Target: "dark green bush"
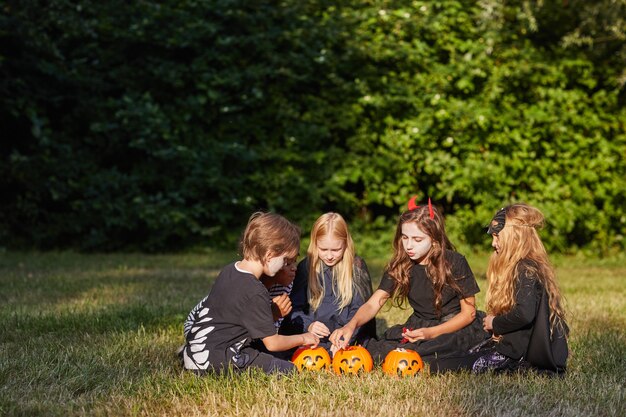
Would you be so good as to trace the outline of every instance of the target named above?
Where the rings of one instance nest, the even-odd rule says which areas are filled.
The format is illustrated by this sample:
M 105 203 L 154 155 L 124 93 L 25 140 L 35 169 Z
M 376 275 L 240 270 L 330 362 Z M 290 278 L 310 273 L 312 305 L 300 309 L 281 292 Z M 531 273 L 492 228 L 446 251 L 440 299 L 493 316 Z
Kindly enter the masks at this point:
M 430 195 L 446 212 L 450 232 L 461 245 L 484 242 L 483 227 L 497 208 L 512 201 L 525 201 L 543 208 L 549 222 L 545 236 L 549 247 L 564 250 L 587 248 L 600 252 L 624 246 L 625 111 L 624 34 L 619 23 L 625 7 L 607 0 L 591 5 L 584 2 L 416 1 L 252 1 L 230 0 L 111 2 L 7 1 L 0 14 L 0 118 L 3 132 L 0 172 L 0 237 L 7 247 L 168 250 L 199 244 L 231 244 L 250 213 L 258 209 L 278 211 L 307 227 L 324 210 L 338 210 L 365 233 L 388 227 L 411 194 Z

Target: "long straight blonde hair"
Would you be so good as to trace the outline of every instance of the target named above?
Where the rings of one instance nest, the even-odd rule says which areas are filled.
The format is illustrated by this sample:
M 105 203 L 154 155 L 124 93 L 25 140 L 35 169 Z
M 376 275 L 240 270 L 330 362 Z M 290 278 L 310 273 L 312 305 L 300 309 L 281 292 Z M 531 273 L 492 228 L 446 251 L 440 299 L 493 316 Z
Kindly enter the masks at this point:
M 490 258 L 487 270 L 488 288 L 486 296 L 486 302 L 488 313 L 495 315 L 505 314 L 510 311 L 515 304 L 515 293 L 520 261 L 525 260 L 532 261 L 524 263 L 528 273 L 537 279 L 547 291 L 549 305 L 551 330 L 556 325 L 562 326 L 565 319 L 565 312 L 563 307 L 561 294 L 556 281 L 556 277 L 554 269 L 549 261 L 547 253 L 537 231 L 544 226 L 544 216 L 537 208 L 522 203 L 505 206 L 505 226 L 498 234 L 500 248 L 498 253 L 493 253 Z
M 309 265 L 308 280 L 308 292 L 309 304 L 313 311 L 318 309 L 326 291 L 337 291 L 336 296 L 339 302 L 339 308 L 342 309 L 351 303 L 354 293 L 354 267 L 355 252 L 353 240 L 348 230 L 347 224 L 340 214 L 329 212 L 319 217 L 312 227 L 309 246 L 307 252 Z M 333 289 L 324 288 L 324 282 L 322 274 L 323 268 L 323 261 L 319 258 L 318 241 L 327 236 L 331 236 L 343 242 L 344 251 L 342 259 L 332 267 Z

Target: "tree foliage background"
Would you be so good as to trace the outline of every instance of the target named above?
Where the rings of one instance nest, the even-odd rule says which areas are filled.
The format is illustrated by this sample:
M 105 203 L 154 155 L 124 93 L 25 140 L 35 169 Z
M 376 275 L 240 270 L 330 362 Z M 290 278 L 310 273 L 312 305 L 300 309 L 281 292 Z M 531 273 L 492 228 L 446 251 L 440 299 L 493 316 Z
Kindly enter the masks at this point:
M 484 241 L 484 226 L 500 206 L 521 200 L 541 207 L 550 222 L 544 235 L 550 248 L 564 250 L 583 248 L 602 253 L 625 245 L 626 67 L 626 0 L 499 1 L 223 0 L 105 1 L 4 1 L 0 17 L 0 193 L 0 239 L 5 247 L 168 250 L 199 244 L 233 242 L 251 212 L 260 209 L 277 211 L 306 227 L 325 210 L 339 210 L 358 230 L 373 231 L 388 228 L 411 195 L 429 196 L 444 209 L 454 241 L 470 245 Z

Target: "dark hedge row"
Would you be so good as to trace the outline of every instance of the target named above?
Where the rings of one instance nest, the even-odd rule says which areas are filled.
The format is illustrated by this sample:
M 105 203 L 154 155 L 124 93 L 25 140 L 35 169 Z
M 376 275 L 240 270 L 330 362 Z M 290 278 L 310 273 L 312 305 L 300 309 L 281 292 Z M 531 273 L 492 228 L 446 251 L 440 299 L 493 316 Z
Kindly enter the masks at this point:
M 258 209 L 278 211 L 307 227 L 324 210 L 338 210 L 360 229 L 388 227 L 411 194 L 429 195 L 445 210 L 454 240 L 471 244 L 484 241 L 482 227 L 500 205 L 521 200 L 540 206 L 550 219 L 545 238 L 551 247 L 565 250 L 586 247 L 600 252 L 624 246 L 626 121 L 624 4 L 607 0 L 598 2 L 468 1 L 181 0 L 173 1 L 22 1 L 6 1 L 0 16 L 0 120 L 2 127 L 0 178 L 0 238 L 5 247 L 160 250 L 232 241 L 251 212 Z

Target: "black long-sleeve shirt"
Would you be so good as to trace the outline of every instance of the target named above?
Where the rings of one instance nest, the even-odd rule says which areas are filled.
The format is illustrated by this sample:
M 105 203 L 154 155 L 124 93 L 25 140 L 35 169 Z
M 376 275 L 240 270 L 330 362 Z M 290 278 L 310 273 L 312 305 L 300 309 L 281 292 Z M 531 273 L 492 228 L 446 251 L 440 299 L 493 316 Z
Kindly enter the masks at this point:
M 502 339 L 495 349 L 499 352 L 514 359 L 518 359 L 525 355 L 528 348 L 530 339 L 535 321 L 543 287 L 537 278 L 529 273 L 528 268 L 528 263 L 522 261 L 518 266 L 517 272 L 518 276 L 515 288 L 515 303 L 512 309 L 508 313 L 496 316 L 493 321 L 493 331 L 495 335 L 501 335 Z

